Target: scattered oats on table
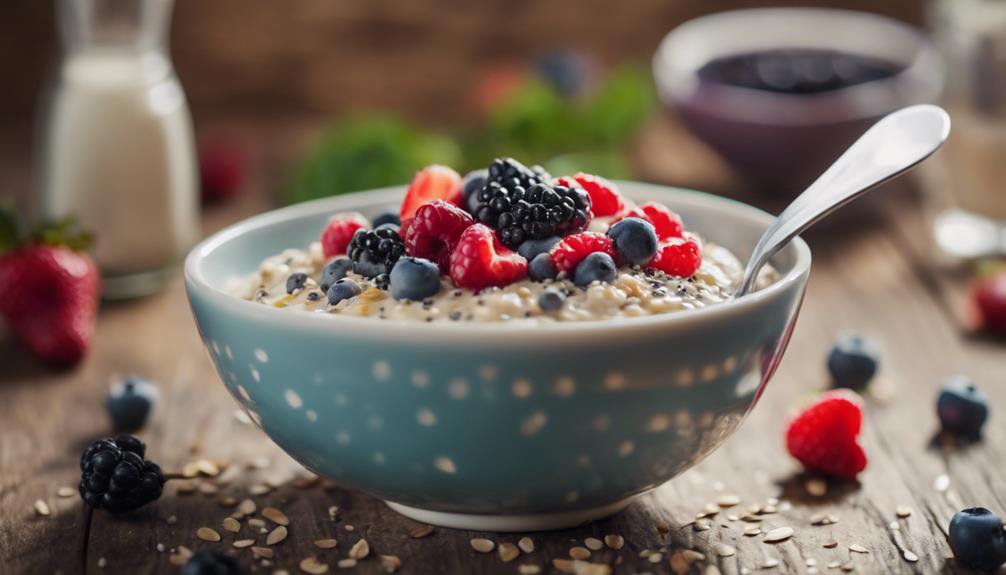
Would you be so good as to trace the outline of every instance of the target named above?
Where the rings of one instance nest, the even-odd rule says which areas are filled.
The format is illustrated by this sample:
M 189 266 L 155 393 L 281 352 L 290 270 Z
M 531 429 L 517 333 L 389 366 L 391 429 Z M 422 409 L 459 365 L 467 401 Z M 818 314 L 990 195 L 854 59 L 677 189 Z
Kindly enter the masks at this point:
M 260 514 L 267 519 L 278 525 L 284 526 L 288 526 L 290 522 L 287 516 L 283 512 L 276 508 L 272 507 L 265 507 Z
M 204 541 L 211 542 L 217 542 L 221 541 L 221 535 L 215 530 L 211 528 L 207 527 L 201 527 L 197 529 L 196 534 L 198 538 Z
M 279 525 L 269 533 L 266 539 L 266 544 L 271 546 L 279 543 L 286 539 L 288 534 L 288 530 L 285 526 Z
M 311 575 L 321 575 L 328 572 L 329 566 L 318 561 L 317 557 L 312 555 L 300 561 L 299 566 L 302 571 Z
M 481 553 L 488 553 L 492 551 L 495 547 L 495 543 L 491 540 L 483 538 L 473 538 L 470 540 L 470 544 L 473 549 Z
M 37 515 L 42 516 L 51 516 L 51 510 L 48 504 L 42 499 L 39 499 L 34 502 L 33 506 L 35 511 Z
M 410 536 L 415 539 L 423 538 L 431 534 L 434 530 L 433 526 L 429 525 L 423 525 L 415 528 L 410 531 Z
M 520 549 L 525 553 L 531 554 L 535 549 L 535 545 L 532 539 L 528 537 L 522 537 L 517 544 Z
M 506 542 L 500 544 L 498 548 L 498 555 L 503 562 L 509 562 L 517 558 L 520 554 L 520 549 L 512 543 Z
M 350 558 L 353 558 L 358 560 L 366 558 L 370 552 L 369 544 L 366 539 L 360 538 L 351 548 L 348 553 Z

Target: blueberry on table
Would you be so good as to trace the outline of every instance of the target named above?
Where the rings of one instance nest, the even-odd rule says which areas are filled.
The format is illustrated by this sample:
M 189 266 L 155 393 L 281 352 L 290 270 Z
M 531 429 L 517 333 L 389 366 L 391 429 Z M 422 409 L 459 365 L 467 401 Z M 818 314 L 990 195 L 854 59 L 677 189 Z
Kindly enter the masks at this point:
M 319 284 L 322 291 L 327 292 L 331 285 L 337 281 L 345 277 L 348 272 L 353 269 L 353 261 L 347 257 L 341 257 L 333 260 L 326 265 L 322 270 Z
M 549 312 L 558 311 L 562 306 L 565 298 L 563 294 L 557 290 L 552 288 L 549 288 L 542 291 L 538 298 L 538 304 L 542 311 Z
M 858 390 L 865 389 L 878 371 L 879 361 L 879 348 L 873 341 L 859 334 L 852 333 L 840 335 L 828 356 L 827 365 L 832 378 L 832 383 L 834 387 Z
M 989 410 L 986 396 L 968 376 L 954 376 L 945 383 L 937 399 L 937 412 L 944 432 L 960 436 L 976 442 L 980 439 L 983 426 L 988 417 Z
M 531 280 L 537 282 L 541 282 L 550 279 L 555 279 L 558 273 L 549 253 L 541 253 L 531 260 L 528 266 L 528 275 Z
M 953 517 L 949 526 L 949 543 L 957 562 L 964 566 L 982 571 L 990 572 L 995 571 L 1006 562 L 1006 536 L 1002 520 L 988 509 L 977 507 L 962 510 Z
M 292 294 L 305 288 L 305 286 L 309 276 L 303 272 L 294 272 L 287 278 L 286 289 L 287 294 Z
M 582 288 L 587 286 L 595 281 L 610 283 L 614 281 L 617 276 L 617 268 L 613 259 L 607 253 L 601 252 L 593 252 L 583 259 L 576 267 L 573 280 L 575 285 Z
M 80 495 L 88 506 L 117 514 L 138 508 L 159 498 L 165 482 L 165 478 L 159 466 L 145 458 L 145 444 L 139 439 L 128 434 L 113 439 L 109 438 L 95 441 L 82 453 L 80 464 L 82 473 L 79 488 Z
M 240 563 L 235 556 L 216 550 L 209 549 L 197 552 L 185 563 L 182 569 L 182 575 L 239 575 L 243 572 L 241 568 Z
M 658 240 L 655 228 L 651 223 L 638 218 L 630 217 L 618 221 L 609 228 L 608 235 L 612 238 L 615 249 L 624 260 L 631 265 L 642 266 L 648 264 L 657 253 L 658 245 Z
M 372 221 L 372 225 L 375 229 L 385 224 L 392 224 L 398 227 L 401 224 L 398 207 L 394 206 L 389 206 L 377 214 Z
M 135 377 L 130 377 L 112 387 L 106 401 L 106 406 L 115 431 L 131 432 L 141 429 L 145 424 L 157 401 L 159 393 L 155 385 L 147 380 Z
M 390 274 L 389 282 L 391 293 L 394 299 L 420 301 L 436 294 L 440 288 L 440 273 L 437 265 L 426 259 L 411 257 L 402 257 L 395 265 Z
M 347 278 L 343 278 L 335 282 L 327 291 L 327 297 L 330 305 L 335 305 L 344 300 L 357 296 L 362 292 L 362 288 L 355 282 Z

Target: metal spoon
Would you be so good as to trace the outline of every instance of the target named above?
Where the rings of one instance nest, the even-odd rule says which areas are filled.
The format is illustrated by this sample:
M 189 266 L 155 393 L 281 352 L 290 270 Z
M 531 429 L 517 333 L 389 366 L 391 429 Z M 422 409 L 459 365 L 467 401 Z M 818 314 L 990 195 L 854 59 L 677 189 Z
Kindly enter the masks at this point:
M 742 282 L 734 297 L 739 297 L 751 291 L 760 270 L 769 259 L 797 235 L 836 209 L 848 203 L 872 188 L 901 174 L 919 163 L 938 150 L 948 137 L 950 129 L 950 117 L 943 109 L 932 105 L 915 105 L 889 114 L 874 125 L 849 148 L 813 183 L 783 211 L 761 237 L 748 262 Z

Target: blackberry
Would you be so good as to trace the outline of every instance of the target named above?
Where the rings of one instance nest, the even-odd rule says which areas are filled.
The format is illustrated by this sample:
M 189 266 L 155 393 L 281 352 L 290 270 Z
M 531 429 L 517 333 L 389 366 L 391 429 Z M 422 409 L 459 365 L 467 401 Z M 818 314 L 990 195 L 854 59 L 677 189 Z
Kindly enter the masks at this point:
M 80 465 L 82 471 L 79 491 L 86 504 L 95 509 L 104 509 L 112 513 L 121 513 L 138 508 L 160 497 L 165 480 L 159 465 L 144 459 L 145 445 L 140 439 L 128 434 L 112 439 L 95 440 L 82 454 Z
M 549 185 L 550 177 L 541 167 L 529 168 L 510 158 L 495 160 L 488 170 L 488 179 L 485 185 L 477 194 L 474 215 L 481 222 L 497 230 L 500 240 L 511 249 L 515 249 L 526 240 L 538 240 L 558 235 L 565 235 L 584 229 L 589 220 L 590 206 L 589 196 L 584 190 L 560 185 L 555 186 Z
M 216 550 L 203 550 L 194 554 L 185 564 L 182 570 L 182 575 L 239 575 L 243 573 L 240 563 L 236 557 Z
M 394 265 L 405 253 L 404 243 L 397 230 L 392 227 L 383 227 L 373 230 L 358 230 L 348 245 L 348 254 L 353 263 L 353 271 L 367 278 L 374 278 L 383 274 L 389 274 Z

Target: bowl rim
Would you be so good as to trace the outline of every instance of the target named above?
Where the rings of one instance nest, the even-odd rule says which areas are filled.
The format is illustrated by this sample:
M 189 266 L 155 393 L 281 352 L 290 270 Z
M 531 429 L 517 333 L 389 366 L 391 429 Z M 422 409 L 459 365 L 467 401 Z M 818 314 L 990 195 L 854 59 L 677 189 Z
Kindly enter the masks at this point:
M 299 330 L 333 331 L 334 326 L 350 328 L 354 337 L 388 340 L 413 340 L 434 337 L 470 343 L 472 335 L 491 336 L 497 341 L 509 340 L 515 343 L 531 341 L 554 340 L 557 334 L 564 335 L 560 341 L 609 335 L 613 332 L 638 332 L 642 335 L 670 329 L 685 329 L 707 320 L 723 319 L 734 314 L 745 315 L 805 283 L 810 271 L 812 257 L 810 248 L 802 238 L 796 236 L 791 243 L 794 254 L 792 268 L 781 278 L 764 289 L 709 307 L 648 316 L 550 323 L 508 322 L 426 322 L 404 319 L 396 320 L 317 313 L 294 313 L 236 297 L 211 284 L 202 273 L 200 262 L 217 248 L 240 237 L 250 231 L 324 212 L 359 209 L 361 203 L 393 202 L 404 193 L 406 185 L 356 192 L 287 206 L 247 218 L 216 232 L 191 249 L 184 262 L 184 275 L 188 291 L 195 290 L 218 306 L 228 309 L 232 314 L 247 315 L 272 324 L 281 324 Z M 616 181 L 624 187 L 683 194 L 702 204 L 736 210 L 740 216 L 768 226 L 774 218 L 771 214 L 739 201 L 694 190 L 640 182 Z
M 907 103 L 927 103 L 938 98 L 943 82 L 944 72 L 941 60 L 935 46 L 920 30 L 909 24 L 880 14 L 837 8 L 813 7 L 761 7 L 722 11 L 704 15 L 685 22 L 670 30 L 661 41 L 652 59 L 652 68 L 658 92 L 667 104 L 680 104 L 690 96 L 698 85 L 697 73 L 701 66 L 681 64 L 674 55 L 673 46 L 683 37 L 725 22 L 757 18 L 779 18 L 810 17 L 826 20 L 842 19 L 850 23 L 865 23 L 884 28 L 912 42 L 914 50 L 911 58 L 902 62 L 905 67 L 889 77 L 814 94 L 791 94 L 766 91 L 718 83 L 707 87 L 728 103 L 717 105 L 698 103 L 698 107 L 712 114 L 754 124 L 779 125 L 814 125 L 846 122 L 881 116 Z M 917 83 L 909 101 L 892 103 L 892 95 L 902 91 L 899 87 L 906 82 Z M 792 114 L 794 105 L 814 110 L 813 114 Z M 856 102 L 855 106 L 842 106 L 842 102 Z M 778 47 L 786 47 L 787 43 L 780 41 Z

